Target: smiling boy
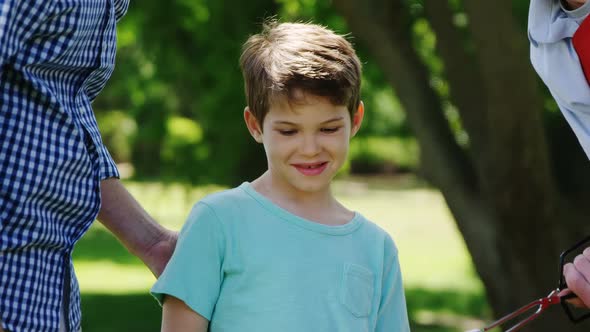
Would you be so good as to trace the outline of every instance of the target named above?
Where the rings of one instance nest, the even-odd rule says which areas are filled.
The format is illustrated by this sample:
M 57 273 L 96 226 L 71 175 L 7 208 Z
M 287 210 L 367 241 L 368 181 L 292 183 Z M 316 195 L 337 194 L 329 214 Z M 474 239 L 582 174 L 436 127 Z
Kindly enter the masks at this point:
M 244 111 L 244 119 L 251 136 L 265 147 L 268 170 L 251 183 L 246 182 L 236 188 L 208 196 L 195 205 L 182 230 L 175 253 L 163 274 L 151 290 L 163 306 L 162 331 L 388 331 L 409 332 L 406 307 L 396 246 L 388 234 L 358 213 L 348 210 L 333 197 L 330 182 L 346 160 L 350 140 L 360 128 L 365 109 L 359 97 L 361 70 L 360 62 L 349 42 L 328 29 L 312 24 L 270 22 L 265 25 L 262 32 L 249 38 L 240 59 L 245 81 L 248 106 Z

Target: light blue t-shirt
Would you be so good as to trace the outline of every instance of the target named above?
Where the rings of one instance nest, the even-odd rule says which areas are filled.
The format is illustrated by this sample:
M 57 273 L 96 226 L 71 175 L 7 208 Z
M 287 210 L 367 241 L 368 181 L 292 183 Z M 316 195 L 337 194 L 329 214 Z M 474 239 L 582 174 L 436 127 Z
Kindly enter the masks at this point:
M 565 118 L 572 128 L 588 157 L 590 158 L 590 87 L 585 77 L 577 54 L 572 44 L 572 37 L 581 23 L 587 16 L 590 11 L 590 0 L 581 7 L 572 11 L 564 10 L 560 0 L 531 0 L 528 22 L 528 32 L 530 43 L 530 51 L 531 61 L 538 74 L 549 89 Z
M 281 208 L 254 190 L 248 182 L 239 187 L 208 196 L 195 205 L 180 234 L 176 249 L 165 270 L 150 292 L 160 301 L 165 293 L 183 301 L 193 310 L 209 320 L 211 332 L 262 331 L 300 332 L 305 331 L 343 331 L 357 332 L 370 331 L 409 332 L 406 306 L 396 246 L 390 236 L 383 230 L 357 213 L 349 223 L 338 226 L 328 226 L 301 218 Z

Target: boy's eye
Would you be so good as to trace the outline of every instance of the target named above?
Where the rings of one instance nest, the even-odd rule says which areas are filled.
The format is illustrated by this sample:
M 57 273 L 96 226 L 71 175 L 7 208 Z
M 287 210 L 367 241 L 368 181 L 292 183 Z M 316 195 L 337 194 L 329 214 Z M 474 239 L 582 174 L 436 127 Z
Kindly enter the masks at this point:
M 287 136 L 291 136 L 296 134 L 298 132 L 295 130 L 291 129 L 289 130 L 278 130 L 278 132 L 282 135 Z
M 333 133 L 337 132 L 340 128 L 341 127 L 329 127 L 327 128 L 323 128 L 322 127 L 321 132 L 326 133 Z

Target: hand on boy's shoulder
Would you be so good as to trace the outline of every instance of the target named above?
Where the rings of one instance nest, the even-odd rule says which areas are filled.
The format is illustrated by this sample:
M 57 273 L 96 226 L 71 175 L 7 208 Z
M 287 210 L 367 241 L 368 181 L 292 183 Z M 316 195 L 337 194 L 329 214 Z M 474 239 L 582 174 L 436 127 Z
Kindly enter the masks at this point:
M 175 249 L 178 238 L 178 232 L 172 231 L 166 231 L 163 238 L 149 248 L 143 257 L 144 261 L 153 274 L 158 277 L 162 274 Z

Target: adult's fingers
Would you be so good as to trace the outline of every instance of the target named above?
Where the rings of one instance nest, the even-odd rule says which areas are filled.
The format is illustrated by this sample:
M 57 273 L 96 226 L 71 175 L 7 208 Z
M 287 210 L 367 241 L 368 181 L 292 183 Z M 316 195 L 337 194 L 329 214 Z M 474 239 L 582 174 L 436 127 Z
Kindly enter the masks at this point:
M 590 284 L 590 247 L 585 249 L 582 253 L 575 257 L 574 262 L 574 264 L 578 272 L 580 272 L 587 282 Z
M 564 266 L 564 276 L 570 290 L 576 294 L 586 307 L 590 307 L 590 284 L 588 280 L 585 276 L 585 274 L 590 274 L 590 261 L 582 254 L 574 258 L 574 263 L 569 263 Z
M 577 307 L 584 308 L 586 308 L 586 305 L 577 297 L 573 298 L 571 298 L 566 300 L 568 303 Z M 563 297 L 565 296 L 574 293 L 568 288 L 561 290 L 558 294 L 559 297 Z

